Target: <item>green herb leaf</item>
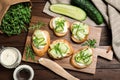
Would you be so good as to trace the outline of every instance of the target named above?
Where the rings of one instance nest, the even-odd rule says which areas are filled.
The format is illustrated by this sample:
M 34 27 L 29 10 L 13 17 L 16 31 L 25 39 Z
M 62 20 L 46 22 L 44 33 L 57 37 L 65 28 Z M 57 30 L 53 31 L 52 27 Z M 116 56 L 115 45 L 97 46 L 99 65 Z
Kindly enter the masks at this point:
M 64 27 L 65 23 L 64 25 L 65 21 L 64 18 L 61 17 L 61 18 L 55 21 L 56 26 L 55 29 L 56 32 L 60 32 L 64 30 Z
M 39 23 L 33 25 L 29 27 L 29 31 L 31 28 L 32 30 L 39 29 L 44 26 L 45 26 L 45 23 L 41 22 L 37 22 Z
M 26 59 L 27 61 L 30 57 L 34 62 L 35 60 L 35 54 L 32 49 L 30 45 L 27 45 L 25 49 L 26 49 Z
M 86 41 L 82 46 L 88 46 L 92 48 L 96 48 L 95 43 L 96 45 L 96 40 L 94 39 L 92 40 L 90 39 Z

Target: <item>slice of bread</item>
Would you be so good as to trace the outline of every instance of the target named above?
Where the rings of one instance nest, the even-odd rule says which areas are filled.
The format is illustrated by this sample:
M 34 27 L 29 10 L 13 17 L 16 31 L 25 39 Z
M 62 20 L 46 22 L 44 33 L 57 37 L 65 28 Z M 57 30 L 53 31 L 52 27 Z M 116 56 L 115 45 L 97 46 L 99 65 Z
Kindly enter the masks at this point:
M 64 36 L 68 33 L 68 29 L 70 25 L 70 24 L 66 19 L 64 23 L 65 26 L 63 27 L 66 27 L 67 31 L 65 32 L 56 32 L 54 26 L 55 22 L 54 24 L 54 20 L 57 18 L 62 18 L 60 17 L 55 17 L 51 19 L 49 24 L 51 29 L 53 30 L 55 35 L 58 36 Z
M 85 68 L 85 67 L 88 67 L 93 62 L 93 50 L 91 48 L 88 47 L 84 47 L 80 49 L 73 54 L 70 61 L 73 66 L 77 68 Z M 88 50 L 89 53 L 87 53 L 87 51 L 86 51 L 86 53 L 85 53 L 85 50 Z M 83 53 L 80 53 L 81 51 L 83 51 Z M 76 58 L 78 61 L 76 61 Z M 89 55 L 89 58 L 88 58 Z M 85 58 L 85 57 L 87 57 Z M 87 54 L 87 55 L 86 54 Z
M 88 25 L 80 22 L 74 22 L 73 24 L 72 22 L 70 29 L 72 34 L 71 38 L 74 42 L 79 43 L 81 43 L 87 40 L 90 30 Z M 89 31 L 85 34 L 82 35 L 86 35 L 83 37 L 85 38 L 79 39 L 74 36 L 76 36 L 73 32 L 73 26 L 74 24 L 78 24 L 83 25 L 78 27 L 84 27 L 85 25 L 86 29 L 85 27 L 86 31 Z M 77 30 L 75 33 L 77 34 Z M 76 29 L 77 29 L 77 28 L 76 27 Z
M 50 43 L 50 35 L 48 31 L 44 30 L 35 30 L 32 36 L 33 37 L 36 31 L 40 32 L 39 31 L 44 33 L 44 37 L 46 38 L 46 43 L 43 48 L 40 49 L 36 47 L 32 39 L 32 47 L 34 51 L 36 54 L 37 55 L 40 57 L 44 55 L 47 51 L 49 47 Z
M 69 56 L 73 53 L 73 49 L 72 46 L 67 40 L 63 39 L 58 39 L 54 41 L 53 41 L 51 45 L 50 46 L 49 51 L 48 49 L 48 54 L 51 58 L 56 59 L 61 59 Z M 59 47 L 58 45 L 59 43 Z M 57 44 L 57 48 L 56 46 Z M 65 51 L 67 52 L 64 52 Z

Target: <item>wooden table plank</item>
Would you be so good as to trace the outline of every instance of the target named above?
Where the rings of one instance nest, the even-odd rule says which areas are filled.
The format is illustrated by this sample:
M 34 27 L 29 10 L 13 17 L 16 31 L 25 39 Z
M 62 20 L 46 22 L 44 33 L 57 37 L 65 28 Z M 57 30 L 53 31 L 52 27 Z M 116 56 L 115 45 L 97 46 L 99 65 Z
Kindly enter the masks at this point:
M 96 73 L 95 75 L 92 75 L 84 73 L 68 70 L 67 71 L 73 75 L 81 79 L 82 80 L 114 80 L 112 79 L 117 80 L 119 80 L 120 78 L 120 64 L 116 59 L 114 55 L 114 59 L 111 61 L 104 60 L 103 58 L 98 58 Z M 6 35 L 2 34 L 0 34 L 0 46 L 4 45 L 5 46 L 11 46 L 15 47 L 19 49 L 21 53 L 23 53 L 24 47 L 25 44 L 24 44 L 26 40 L 25 41 L 27 34 L 27 32 L 23 32 L 23 33 L 17 36 L 7 37 Z M 37 64 L 27 63 L 28 62 L 23 62 L 20 64 L 27 64 L 33 67 L 34 71 L 35 71 L 35 75 L 34 80 L 49 80 L 47 79 L 52 80 L 64 80 L 64 79 L 57 75 L 53 73 L 53 72 L 42 66 Z M 51 18 L 51 17 L 43 13 L 42 11 L 46 1 L 48 0 L 32 0 L 33 4 L 32 13 L 33 16 L 38 16 L 47 18 Z M 100 44 L 102 46 L 106 46 L 111 44 L 111 32 L 108 28 L 107 30 L 107 27 L 102 26 L 103 31 L 102 34 Z M 14 69 L 7 69 L 0 65 L 0 80 L 13 80 L 12 74 L 13 74 Z

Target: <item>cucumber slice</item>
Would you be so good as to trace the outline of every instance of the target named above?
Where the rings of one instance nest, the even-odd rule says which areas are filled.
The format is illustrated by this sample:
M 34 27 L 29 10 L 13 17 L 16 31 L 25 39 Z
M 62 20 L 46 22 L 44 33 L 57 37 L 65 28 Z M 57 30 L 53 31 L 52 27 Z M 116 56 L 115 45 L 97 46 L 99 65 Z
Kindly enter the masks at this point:
M 66 54 L 70 50 L 68 49 L 67 45 L 64 44 L 64 43 L 61 43 L 61 42 L 60 43 L 59 42 L 53 45 L 50 45 L 50 48 L 51 48 L 50 54 L 53 55 L 54 57 L 60 58 L 66 56 Z M 52 51 L 52 52 L 51 51 Z M 54 52 L 53 51 L 54 51 Z M 52 53 L 53 52 L 53 53 Z
M 56 44 L 51 44 L 50 47 L 52 50 Z
M 81 63 L 84 64 L 84 61 L 82 59 L 80 54 L 78 53 L 77 55 L 76 53 L 75 60 L 77 63 Z
M 56 27 L 55 30 L 55 32 L 62 32 L 64 28 L 60 27 Z
M 46 43 L 46 42 L 43 34 L 40 30 L 36 30 L 34 33 L 34 35 L 32 39 L 33 39 L 34 46 L 35 45 L 38 49 L 41 45 L 42 47 L 47 44 Z
M 72 32 L 73 35 L 75 35 L 77 31 L 77 30 L 78 29 L 73 27 Z
M 34 33 L 34 35 L 38 38 L 42 38 L 43 36 L 42 32 L 40 30 L 36 30 Z
M 45 40 L 41 42 L 40 45 L 41 46 L 47 45 L 46 44 Z
M 59 46 L 61 53 L 64 54 L 66 53 L 68 49 L 67 45 L 66 45 L 63 43 L 62 42 Z
M 72 18 L 77 20 L 82 21 L 86 19 L 86 15 L 85 11 L 84 11 L 80 8 L 70 5 L 64 4 L 54 4 L 50 6 L 50 10 L 56 13 L 64 15 Z
M 61 57 L 61 53 L 60 55 L 57 51 L 57 54 L 55 49 L 52 49 L 48 52 L 55 58 L 60 58 Z
M 45 39 L 43 38 L 39 38 L 35 37 L 38 39 L 36 39 L 38 43 L 42 43 Z
M 78 38 L 79 39 L 84 39 L 85 37 L 85 36 L 81 31 L 77 31 L 76 35 Z
M 85 64 L 88 65 L 92 63 L 92 58 L 90 57 L 91 58 L 86 58 L 88 59 Z

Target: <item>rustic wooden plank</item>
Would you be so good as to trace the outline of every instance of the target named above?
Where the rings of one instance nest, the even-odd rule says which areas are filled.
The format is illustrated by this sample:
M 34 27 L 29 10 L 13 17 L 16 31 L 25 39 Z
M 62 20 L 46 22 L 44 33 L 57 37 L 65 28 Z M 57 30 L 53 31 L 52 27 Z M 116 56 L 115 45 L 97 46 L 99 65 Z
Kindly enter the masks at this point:
M 67 69 L 69 69 L 79 71 L 90 73 L 94 74 L 95 73 L 97 60 L 96 61 L 97 57 L 95 56 L 94 55 L 94 60 L 92 64 L 88 67 L 84 69 L 77 69 L 70 65 L 69 61 L 70 57 L 60 60 L 57 60 L 55 61 L 63 67 Z M 52 31 L 52 30 L 49 29 L 49 23 L 50 19 L 49 18 L 45 18 L 41 17 L 33 16 L 31 20 L 31 25 L 37 23 L 39 21 L 41 21 L 45 23 L 47 25 L 41 29 L 44 29 L 46 30 L 50 33 L 51 37 L 51 41 L 52 41 L 58 38 L 59 37 L 56 37 Z M 108 59 L 111 60 L 112 60 L 113 53 L 114 52 L 110 51 L 107 53 L 106 54 L 107 50 L 105 50 L 108 48 L 107 46 L 104 48 L 107 48 L 105 49 L 101 49 L 97 48 L 94 50 L 95 55 L 96 54 L 98 53 L 98 55 Z M 99 28 L 91 27 L 90 28 L 91 34 L 90 32 L 89 38 L 92 38 L 97 40 L 97 46 L 99 46 L 100 36 L 101 32 Z M 75 50 L 79 48 L 80 46 L 80 44 L 75 44 L 75 43 L 71 41 L 70 36 L 70 31 L 65 37 L 61 37 L 65 39 L 66 39 L 71 43 Z M 26 45 L 31 44 L 31 36 L 33 32 L 34 31 L 29 31 L 26 43 Z M 23 55 L 23 60 L 26 61 L 25 58 L 25 51 Z M 28 60 L 28 62 L 32 62 L 34 61 Z M 36 56 L 36 59 L 40 58 Z
M 68 40 L 72 45 L 75 51 L 79 49 L 81 46 L 80 44 L 77 44 L 72 41 L 70 37 L 71 35 L 70 30 L 69 32 L 66 36 L 62 37 L 59 37 L 55 36 L 52 30 L 50 30 L 49 25 L 49 23 L 50 19 L 48 18 L 40 17 L 36 16 L 32 16 L 31 23 L 31 24 L 35 24 L 40 21 L 41 23 L 41 21 L 45 23 L 47 25 L 41 29 L 47 30 L 50 34 L 51 40 L 51 42 L 57 39 L 58 38 L 62 38 Z M 97 55 L 96 57 L 97 53 L 97 50 L 93 50 L 95 54 L 94 55 L 94 59 L 92 64 L 86 68 L 82 69 L 77 69 L 72 66 L 69 62 L 70 61 L 70 57 L 60 60 L 57 60 L 55 61 L 63 67 L 69 69 L 80 71 L 94 74 L 96 69 Z M 97 42 L 97 44 L 95 45 L 99 46 L 100 39 L 101 33 L 101 28 L 97 28 L 90 26 L 90 33 L 88 37 L 88 39 L 95 39 Z M 33 31 L 29 31 L 28 36 L 26 41 L 26 45 L 29 45 L 27 44 L 31 45 L 31 37 L 33 33 Z M 25 59 L 25 55 L 26 53 L 24 50 L 23 59 L 25 62 L 26 60 Z M 28 62 L 32 62 L 34 61 L 31 61 L 29 58 Z M 35 56 L 36 59 L 40 58 L 36 56 Z M 101 50 L 100 48 L 99 51 Z M 47 58 L 49 58 L 48 56 Z
M 82 73 L 74 71 L 67 70 L 69 73 L 76 77 L 81 79 L 82 80 L 114 80 L 112 79 L 117 80 L 119 80 L 120 78 L 119 73 L 120 75 L 120 69 L 97 69 L 96 74 L 94 75 Z M 42 70 L 34 69 L 35 75 L 33 80 L 39 80 L 37 79 L 42 80 L 49 80 L 47 79 L 52 80 L 66 80 L 61 77 L 52 72 L 53 71 L 47 70 Z M 6 69 L 4 68 L 0 66 L 0 68 L 2 68 L 2 70 L 0 72 L 1 75 L 2 73 L 2 76 L 0 76 L 0 80 L 13 80 L 11 72 L 12 74 L 13 72 L 13 70 Z M 6 75 L 7 72 L 7 77 Z
M 87 74 L 74 71 L 66 70 L 70 73 L 75 76 L 79 78 L 81 78 L 81 80 L 119 80 L 120 78 L 119 73 L 120 75 L 120 64 L 116 59 L 114 55 L 114 59 L 111 61 L 104 60 L 104 59 L 99 57 L 98 59 L 97 66 L 96 74 L 94 75 Z M 34 64 L 25 62 L 20 63 L 23 64 L 27 64 L 33 67 L 35 71 L 35 75 L 34 80 L 49 80 L 47 79 L 52 80 L 64 80 L 64 79 L 58 76 L 52 72 L 50 71 L 46 68 L 40 65 L 40 67 L 38 64 Z M 24 39 L 25 37 L 26 38 L 27 33 L 21 33 L 24 35 L 21 36 L 10 38 L 2 34 L 0 34 L 0 46 L 4 45 L 7 46 L 12 46 L 16 47 L 22 52 L 23 52 L 24 46 L 24 41 L 25 43 Z M 47 18 L 51 18 L 51 17 L 47 15 L 42 12 L 44 4 L 45 5 L 46 0 L 32 0 L 33 4 L 32 13 L 33 16 L 39 16 Z M 111 44 L 111 31 L 104 26 L 102 26 L 103 31 L 102 34 L 100 44 L 102 46 L 106 46 Z M 14 70 L 12 68 L 12 70 L 4 68 L 0 65 L 0 80 L 13 80 L 12 75 L 12 74 Z M 23 39 L 22 36 L 24 37 Z M 18 38 L 20 37 L 21 39 Z
M 35 16 L 40 16 L 50 18 L 50 16 L 44 13 L 43 13 L 42 9 L 43 10 L 45 4 L 41 3 L 33 3 L 32 11 L 32 15 Z
M 82 80 L 114 80 L 112 79 L 116 80 L 119 80 L 120 78 L 120 76 L 112 76 L 115 75 L 119 75 L 120 73 L 120 69 L 106 69 L 108 70 L 104 69 L 98 69 L 95 75 L 85 74 L 83 73 L 75 72 L 67 70 L 69 73 L 76 77 L 81 79 Z M 36 80 L 38 79 L 43 80 L 49 80 L 47 79 L 52 80 L 66 80 L 61 77 L 55 74 L 49 70 L 45 71 L 47 70 L 35 70 L 36 76 L 33 78 Z

